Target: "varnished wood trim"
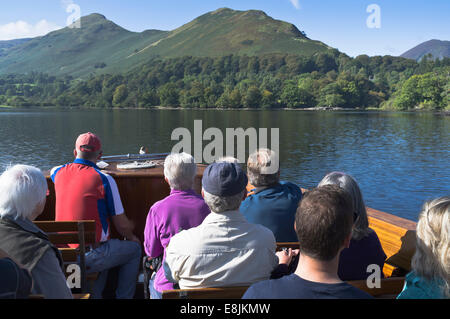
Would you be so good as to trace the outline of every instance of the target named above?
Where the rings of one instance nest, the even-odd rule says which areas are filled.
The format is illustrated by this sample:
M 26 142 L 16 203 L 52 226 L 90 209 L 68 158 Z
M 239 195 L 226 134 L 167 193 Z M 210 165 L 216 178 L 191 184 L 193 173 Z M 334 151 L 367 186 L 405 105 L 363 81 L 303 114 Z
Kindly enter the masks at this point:
M 244 294 L 247 290 L 248 286 L 243 287 L 231 287 L 211 288 L 183 289 L 163 291 L 162 295 L 162 299 L 241 299 Z

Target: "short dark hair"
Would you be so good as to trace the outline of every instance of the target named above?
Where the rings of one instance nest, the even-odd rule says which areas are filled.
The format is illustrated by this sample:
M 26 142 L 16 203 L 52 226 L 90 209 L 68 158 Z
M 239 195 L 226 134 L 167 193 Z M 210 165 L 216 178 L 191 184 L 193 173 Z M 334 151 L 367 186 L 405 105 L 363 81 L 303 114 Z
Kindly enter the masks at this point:
M 94 162 L 95 161 L 96 161 L 100 153 L 100 151 L 93 152 L 95 151 L 88 152 L 82 151 L 78 151 L 77 153 L 79 158 L 90 161 Z
M 336 185 L 327 185 L 310 190 L 305 194 L 298 207 L 295 221 L 297 234 L 299 241 L 301 253 L 310 257 L 324 261 L 329 261 L 336 257 L 346 238 L 351 234 L 353 222 L 353 203 L 349 194 L 344 190 Z

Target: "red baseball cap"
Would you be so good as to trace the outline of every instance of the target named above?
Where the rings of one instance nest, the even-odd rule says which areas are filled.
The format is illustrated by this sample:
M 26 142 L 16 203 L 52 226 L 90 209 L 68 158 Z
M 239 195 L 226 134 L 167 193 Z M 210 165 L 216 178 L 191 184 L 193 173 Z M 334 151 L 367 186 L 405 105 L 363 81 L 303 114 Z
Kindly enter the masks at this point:
M 87 152 L 96 152 L 101 150 L 101 142 L 98 136 L 90 132 L 82 134 L 77 138 L 76 143 L 76 148 L 78 151 Z

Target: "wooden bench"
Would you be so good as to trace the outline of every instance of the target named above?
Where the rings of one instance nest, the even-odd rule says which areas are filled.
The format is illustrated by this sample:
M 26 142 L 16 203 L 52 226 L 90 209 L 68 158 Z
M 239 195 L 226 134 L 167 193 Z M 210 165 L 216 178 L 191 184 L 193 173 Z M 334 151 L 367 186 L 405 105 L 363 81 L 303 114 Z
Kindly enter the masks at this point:
M 88 290 L 87 284 L 88 278 L 86 273 L 85 254 L 86 253 L 85 246 L 95 244 L 96 234 L 96 225 L 95 221 L 91 220 L 89 221 L 34 221 L 35 225 L 37 226 L 47 234 L 51 243 L 58 247 L 58 246 L 72 244 L 78 244 L 80 248 L 58 248 L 61 254 L 66 269 L 71 264 L 77 264 L 80 266 L 81 276 L 81 292 L 85 294 Z M 88 279 L 96 279 L 96 274 L 95 274 Z M 68 274 L 66 271 L 66 277 Z
M 162 299 L 241 299 L 244 294 L 247 290 L 248 286 L 243 287 L 231 287 L 209 288 L 187 289 L 182 289 L 163 291 L 162 295 Z
M 90 294 L 73 294 L 73 299 L 77 300 L 81 300 L 90 299 Z M 41 300 L 46 298 L 44 297 L 46 296 L 38 294 L 40 295 L 29 295 L 28 299 L 35 300 Z
M 162 299 L 241 299 L 248 287 L 219 287 L 216 288 L 179 289 L 163 291 L 162 295 Z M 347 283 L 366 292 L 375 298 L 382 299 L 388 298 L 393 299 L 402 291 L 405 279 L 404 277 L 393 277 L 389 278 L 381 279 L 379 288 L 369 288 L 367 284 L 366 280 L 352 281 L 348 281 Z

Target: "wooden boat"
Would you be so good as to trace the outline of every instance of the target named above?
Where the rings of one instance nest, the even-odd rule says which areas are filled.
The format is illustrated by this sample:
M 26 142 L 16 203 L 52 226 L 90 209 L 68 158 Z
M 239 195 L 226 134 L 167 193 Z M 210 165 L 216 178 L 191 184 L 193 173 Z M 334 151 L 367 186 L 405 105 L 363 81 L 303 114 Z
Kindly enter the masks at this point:
M 143 243 L 143 235 L 148 211 L 153 204 L 169 195 L 170 189 L 164 179 L 163 166 L 164 158 L 152 160 L 157 164 L 155 168 L 128 170 L 117 169 L 117 163 L 112 163 L 103 171 L 109 174 L 116 180 L 126 214 L 135 223 L 135 233 Z M 412 221 L 370 208 L 367 209 L 370 226 L 377 233 L 387 257 L 386 265 L 383 271 L 386 277 L 395 276 L 403 276 L 410 271 L 410 262 L 415 250 L 415 236 L 416 222 Z M 47 174 L 48 183 L 50 192 L 44 211 L 38 220 L 54 220 L 55 214 L 55 199 L 54 186 L 48 172 Z M 205 165 L 199 165 L 194 188 L 197 192 L 201 193 L 201 180 Z M 120 238 L 112 225 L 111 234 L 112 238 Z

